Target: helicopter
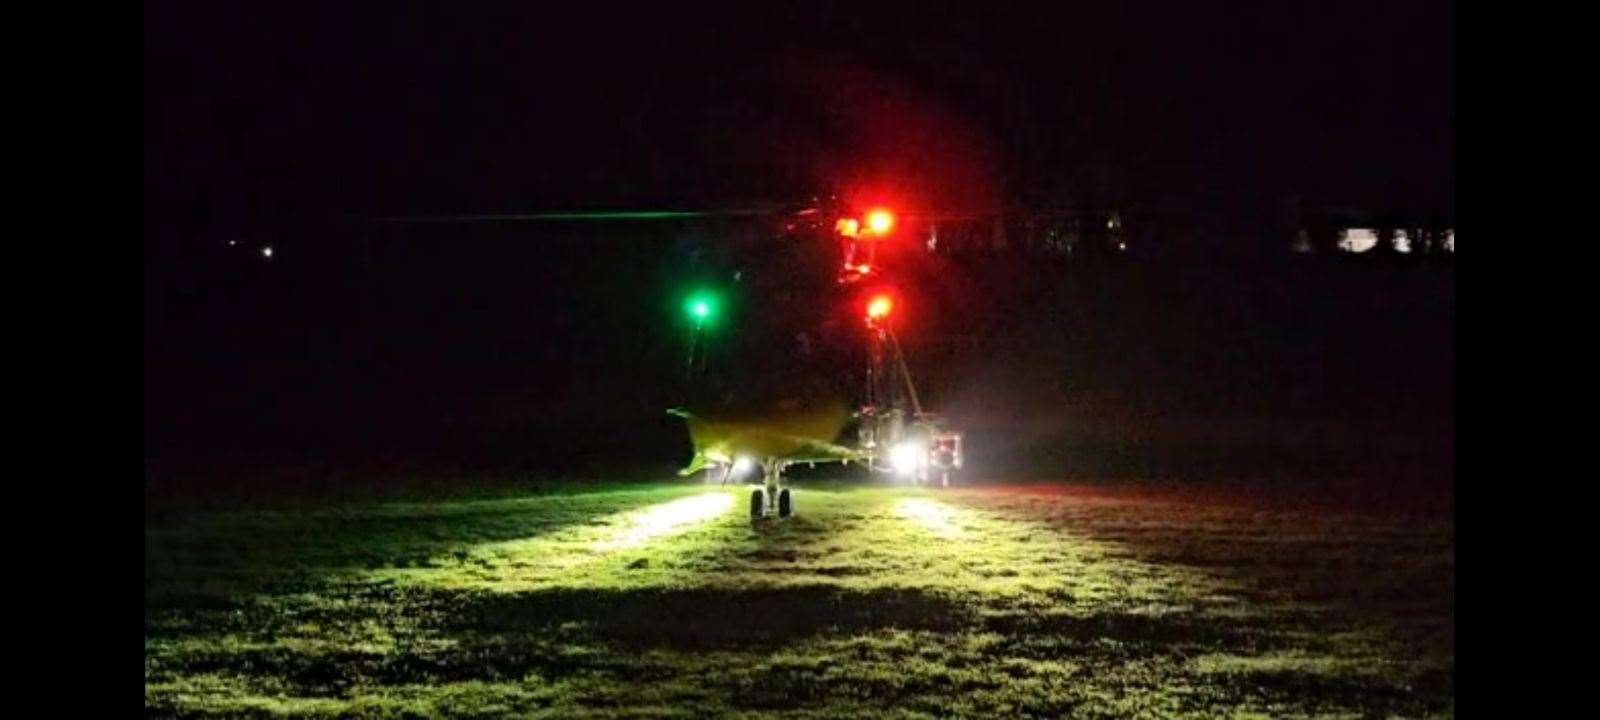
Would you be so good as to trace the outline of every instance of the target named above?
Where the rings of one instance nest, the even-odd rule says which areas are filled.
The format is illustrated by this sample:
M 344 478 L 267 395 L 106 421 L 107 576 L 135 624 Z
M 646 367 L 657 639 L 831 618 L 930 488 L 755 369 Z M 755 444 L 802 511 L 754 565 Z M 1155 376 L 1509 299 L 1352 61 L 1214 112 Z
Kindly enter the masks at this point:
M 694 405 L 672 408 L 669 413 L 685 420 L 694 454 L 679 476 L 705 472 L 708 479 L 756 481 L 749 503 L 751 518 L 790 517 L 795 513 L 794 490 L 784 486 L 784 473 L 790 466 L 832 463 L 857 464 L 909 484 L 947 486 L 963 465 L 961 432 L 923 407 L 895 329 L 904 301 L 894 273 L 880 263 L 894 254 L 884 248 L 896 239 L 897 215 L 887 207 L 875 206 L 833 217 L 812 207 L 799 211 L 785 227 L 790 233 L 756 251 L 758 264 L 770 272 L 752 272 L 749 293 L 761 296 L 765 333 L 758 332 L 737 365 L 747 370 L 742 377 L 719 377 L 708 369 L 703 328 L 719 304 L 712 294 L 692 294 L 684 306 L 694 326 L 685 368 L 705 399 Z M 849 408 L 838 390 L 840 377 L 853 381 L 854 409 Z M 858 362 L 855 372 L 840 363 Z
M 671 211 L 605 211 L 375 218 L 379 224 L 430 224 L 684 220 L 720 217 L 756 217 L 766 229 L 758 242 L 735 242 L 726 269 L 754 312 L 746 313 L 739 332 L 723 338 L 716 354 L 709 329 L 721 320 L 723 301 L 718 292 L 698 290 L 685 298 L 684 311 L 690 326 L 683 401 L 666 412 L 684 421 L 693 452 L 680 477 L 704 472 L 708 479 L 757 483 L 750 496 L 750 516 L 787 518 L 795 514 L 794 492 L 783 484 L 785 471 L 794 466 L 834 463 L 860 466 L 903 483 L 948 486 L 963 465 L 962 433 L 923 407 L 896 331 L 908 303 L 900 284 L 917 282 L 904 270 L 918 250 L 897 213 L 884 204 L 852 206 L 835 197 L 731 210 Z M 712 354 L 733 362 L 712 365 Z

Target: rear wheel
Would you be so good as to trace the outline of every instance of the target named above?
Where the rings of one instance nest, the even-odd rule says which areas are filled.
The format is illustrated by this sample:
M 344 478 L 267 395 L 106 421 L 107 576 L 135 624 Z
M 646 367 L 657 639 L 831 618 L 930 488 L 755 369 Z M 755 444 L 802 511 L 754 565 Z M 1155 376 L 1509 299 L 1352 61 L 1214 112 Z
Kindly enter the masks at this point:
M 792 494 L 790 488 L 784 488 L 779 491 L 777 500 L 778 514 L 780 518 L 787 518 L 793 515 L 793 507 Z
M 766 495 L 764 489 L 756 489 L 752 491 L 750 499 L 750 511 L 752 519 L 761 518 L 765 516 Z

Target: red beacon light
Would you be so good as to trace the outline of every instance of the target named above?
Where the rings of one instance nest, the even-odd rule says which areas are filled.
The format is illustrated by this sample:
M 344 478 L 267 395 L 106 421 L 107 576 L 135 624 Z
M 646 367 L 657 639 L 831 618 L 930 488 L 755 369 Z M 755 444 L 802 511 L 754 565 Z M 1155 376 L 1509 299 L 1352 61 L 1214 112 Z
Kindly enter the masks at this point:
M 883 208 L 876 208 L 866 213 L 866 229 L 869 234 L 881 236 L 887 234 L 893 229 L 895 222 L 894 214 Z
M 866 306 L 866 313 L 869 324 L 884 320 L 889 316 L 893 309 L 893 299 L 887 294 L 880 293 L 871 297 Z
M 844 217 L 836 220 L 835 231 L 843 240 L 844 263 L 837 281 L 842 284 L 855 283 L 874 275 L 877 270 L 876 263 L 877 242 L 891 232 L 895 224 L 894 215 L 887 209 L 875 206 L 860 217 Z

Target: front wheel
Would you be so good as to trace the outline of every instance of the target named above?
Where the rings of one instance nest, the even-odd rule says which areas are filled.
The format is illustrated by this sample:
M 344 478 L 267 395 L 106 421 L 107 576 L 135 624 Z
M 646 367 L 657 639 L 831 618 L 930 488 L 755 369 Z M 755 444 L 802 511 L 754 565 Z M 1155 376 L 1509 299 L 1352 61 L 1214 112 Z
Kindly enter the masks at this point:
M 750 512 L 752 519 L 758 519 L 765 516 L 766 495 L 764 489 L 756 489 L 752 491 L 750 499 Z
M 778 512 L 779 518 L 787 518 L 793 516 L 793 507 L 792 494 L 790 488 L 784 488 L 779 491 L 777 502 Z

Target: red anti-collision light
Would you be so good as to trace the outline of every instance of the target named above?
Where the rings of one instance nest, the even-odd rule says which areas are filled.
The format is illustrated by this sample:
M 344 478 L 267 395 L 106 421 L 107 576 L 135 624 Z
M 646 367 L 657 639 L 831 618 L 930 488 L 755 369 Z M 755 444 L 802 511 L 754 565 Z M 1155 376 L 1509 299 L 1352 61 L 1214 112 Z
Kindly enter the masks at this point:
M 889 295 L 883 294 L 879 294 L 871 298 L 868 303 L 866 309 L 869 320 L 880 320 L 886 317 L 892 312 L 893 306 L 893 302 Z
M 874 235 L 885 235 L 893 228 L 895 220 L 893 214 L 886 209 L 878 208 L 867 212 L 866 219 L 867 229 Z

